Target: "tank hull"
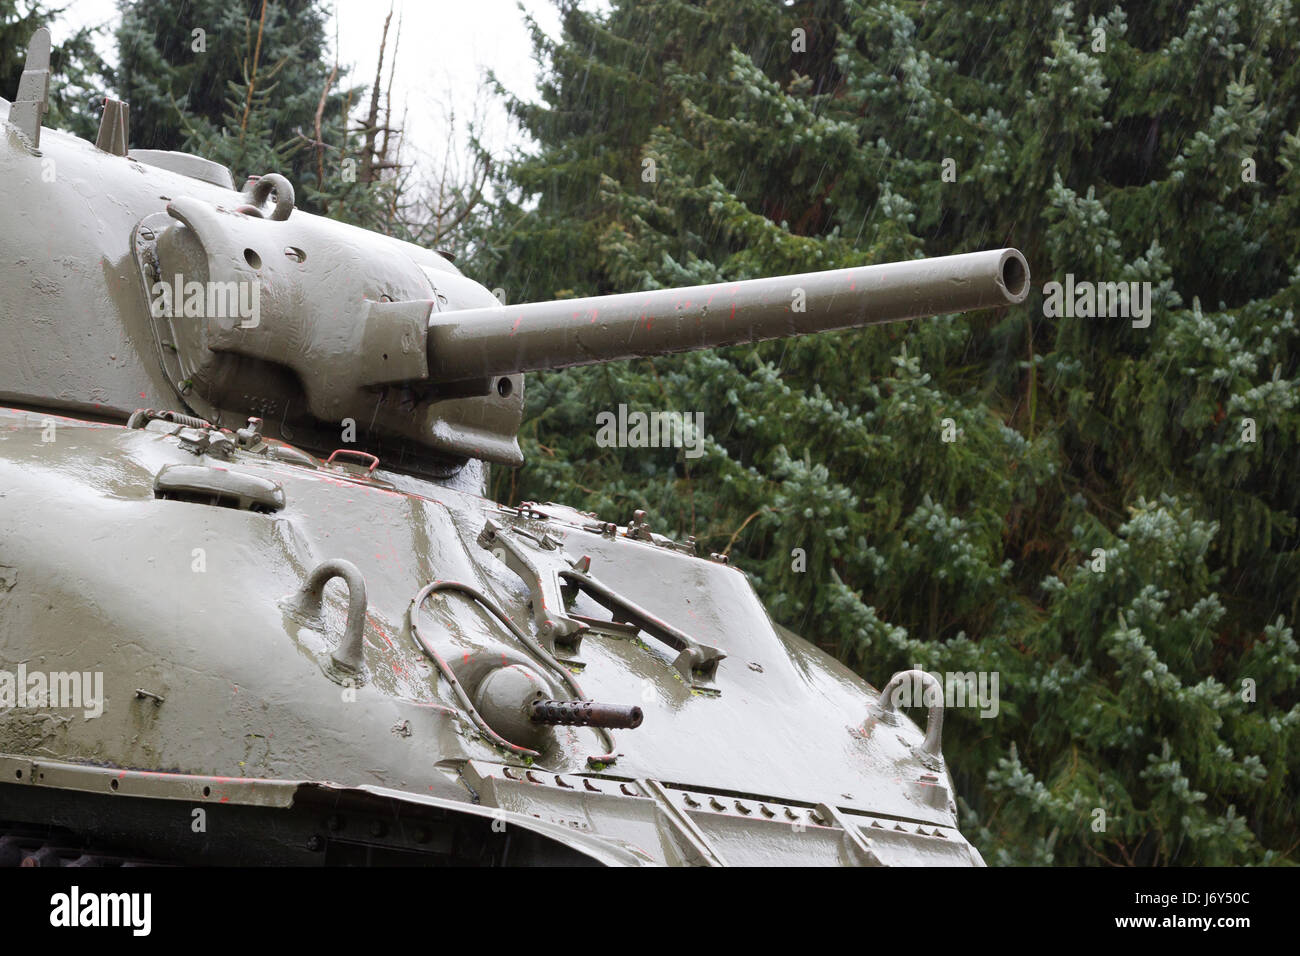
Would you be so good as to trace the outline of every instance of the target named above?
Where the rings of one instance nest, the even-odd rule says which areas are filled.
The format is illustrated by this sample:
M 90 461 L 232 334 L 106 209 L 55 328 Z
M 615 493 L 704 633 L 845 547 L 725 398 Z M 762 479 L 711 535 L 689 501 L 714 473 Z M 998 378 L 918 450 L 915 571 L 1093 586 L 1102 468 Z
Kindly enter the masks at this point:
M 406 804 L 418 815 L 457 808 L 498 825 L 489 835 L 546 822 L 541 845 L 571 831 L 581 853 L 601 864 L 980 862 L 958 831 L 948 782 L 915 760 L 922 732 L 909 722 L 871 731 L 875 690 L 816 648 L 773 627 L 740 570 L 690 554 L 655 536 L 643 539 L 557 505 L 511 510 L 474 495 L 402 475 L 238 452 L 220 461 L 185 448 L 194 431 L 162 420 L 131 428 L 14 409 L 0 412 L 0 672 L 48 679 L 47 701 L 9 699 L 0 711 L 1 820 L 12 791 L 67 790 L 113 801 L 148 801 L 165 816 L 229 804 L 273 807 L 284 813 L 327 790 Z M 591 699 L 639 705 L 646 717 L 638 729 L 619 731 L 614 759 L 602 762 L 608 743 L 594 727 L 562 727 L 538 760 L 501 749 L 467 718 L 433 660 L 412 633 L 411 620 L 468 683 L 478 667 L 538 666 L 533 655 L 473 602 L 445 594 L 413 609 L 412 599 L 430 580 L 461 581 L 493 597 L 521 630 L 531 626 L 529 585 L 478 538 L 489 522 L 508 534 L 552 541 L 557 555 L 584 556 L 605 583 L 726 656 L 706 687 L 684 680 L 670 652 L 612 622 L 592 629 L 566 659 Z M 290 606 L 312 568 L 328 558 L 352 562 L 365 578 L 364 672 L 340 682 L 330 659 L 342 640 L 350 596 L 337 582 L 326 588 L 322 617 L 305 623 Z M 164 496 L 158 476 L 171 466 L 207 468 L 275 483 L 285 503 L 272 513 Z M 82 674 L 86 692 L 73 708 L 51 696 L 58 675 Z M 316 813 L 304 840 L 329 847 L 328 816 Z M 578 599 L 571 612 L 596 620 L 601 612 Z

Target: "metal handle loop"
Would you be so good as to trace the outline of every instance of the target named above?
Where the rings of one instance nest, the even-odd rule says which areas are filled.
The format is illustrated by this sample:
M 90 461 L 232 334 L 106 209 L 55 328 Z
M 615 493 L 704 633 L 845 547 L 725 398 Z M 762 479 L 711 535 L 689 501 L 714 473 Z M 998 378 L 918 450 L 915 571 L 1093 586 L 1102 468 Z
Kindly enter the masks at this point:
M 276 198 L 276 203 L 269 217 L 272 221 L 283 221 L 288 219 L 295 207 L 295 192 L 293 186 L 284 176 L 274 173 L 269 173 L 260 177 L 253 185 L 250 193 L 251 204 L 239 207 L 239 211 L 247 215 L 263 216 L 261 209 L 274 191 Z
M 924 753 L 937 759 L 942 759 L 941 743 L 944 703 L 943 687 L 935 676 L 919 669 L 914 669 L 895 673 L 880 694 L 877 710 L 880 715 L 894 715 L 896 702 L 905 682 L 911 681 L 914 687 L 921 685 L 935 693 L 928 707 L 926 734 L 920 749 Z M 924 691 L 911 699 L 911 705 L 921 704 L 927 696 Z

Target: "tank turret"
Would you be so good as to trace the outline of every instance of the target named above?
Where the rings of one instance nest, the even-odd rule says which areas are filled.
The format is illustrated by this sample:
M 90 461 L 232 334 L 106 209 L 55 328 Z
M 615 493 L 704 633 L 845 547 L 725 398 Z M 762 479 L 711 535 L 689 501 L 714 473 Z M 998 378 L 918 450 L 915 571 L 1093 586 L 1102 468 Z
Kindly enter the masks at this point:
M 0 398 L 124 419 L 139 407 L 182 408 L 216 425 L 239 427 L 251 416 L 262 418 L 266 434 L 318 452 L 337 448 L 343 432 L 357 447 L 413 472 L 445 478 L 470 458 L 518 466 L 524 372 L 661 354 L 1019 303 L 1028 291 L 1026 260 L 1010 249 L 806 274 L 589 298 L 505 305 L 436 252 L 296 209 L 293 184 L 274 172 L 251 178 L 237 191 L 225 167 L 182 153 L 129 149 L 127 105 L 106 99 L 100 134 L 94 144 L 39 125 L 48 92 L 48 34 L 38 30 L 16 102 L 0 105 L 9 120 L 0 165 L 6 197 L 0 241 L 0 318 L 12 346 L 0 354 Z

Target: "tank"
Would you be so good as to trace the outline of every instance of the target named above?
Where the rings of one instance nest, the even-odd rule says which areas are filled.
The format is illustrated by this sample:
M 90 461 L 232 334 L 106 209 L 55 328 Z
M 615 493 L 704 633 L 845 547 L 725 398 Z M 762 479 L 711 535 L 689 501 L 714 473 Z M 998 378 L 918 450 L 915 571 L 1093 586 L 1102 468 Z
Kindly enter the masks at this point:
M 506 306 L 441 254 L 296 209 L 293 184 L 271 170 L 236 187 L 228 170 L 194 155 L 130 149 L 128 108 L 109 99 L 95 144 L 41 126 L 48 90 L 49 34 L 35 35 L 15 101 L 0 101 L 0 655 L 0 864 L 226 864 L 983 865 L 959 830 L 952 782 L 942 751 L 943 698 L 930 674 L 881 675 L 883 691 L 771 620 L 741 570 L 651 528 L 644 514 L 602 517 L 552 502 L 508 507 L 484 497 L 488 466 L 517 467 L 525 373 L 1016 304 L 1030 287 L 1026 260 L 1013 249 L 698 287 Z M 901 711 L 916 702 L 928 707 L 922 728 Z

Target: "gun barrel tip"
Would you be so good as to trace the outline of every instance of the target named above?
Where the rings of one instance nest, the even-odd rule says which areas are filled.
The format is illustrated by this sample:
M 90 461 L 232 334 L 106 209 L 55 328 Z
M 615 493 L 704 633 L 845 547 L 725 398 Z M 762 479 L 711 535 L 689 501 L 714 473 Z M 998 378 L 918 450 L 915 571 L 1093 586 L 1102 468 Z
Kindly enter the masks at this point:
M 999 277 L 1000 283 L 1007 295 L 1010 304 L 1018 304 L 1024 301 L 1028 294 L 1030 282 L 1028 265 L 1023 255 L 1017 249 L 1005 249 L 1002 258 Z

